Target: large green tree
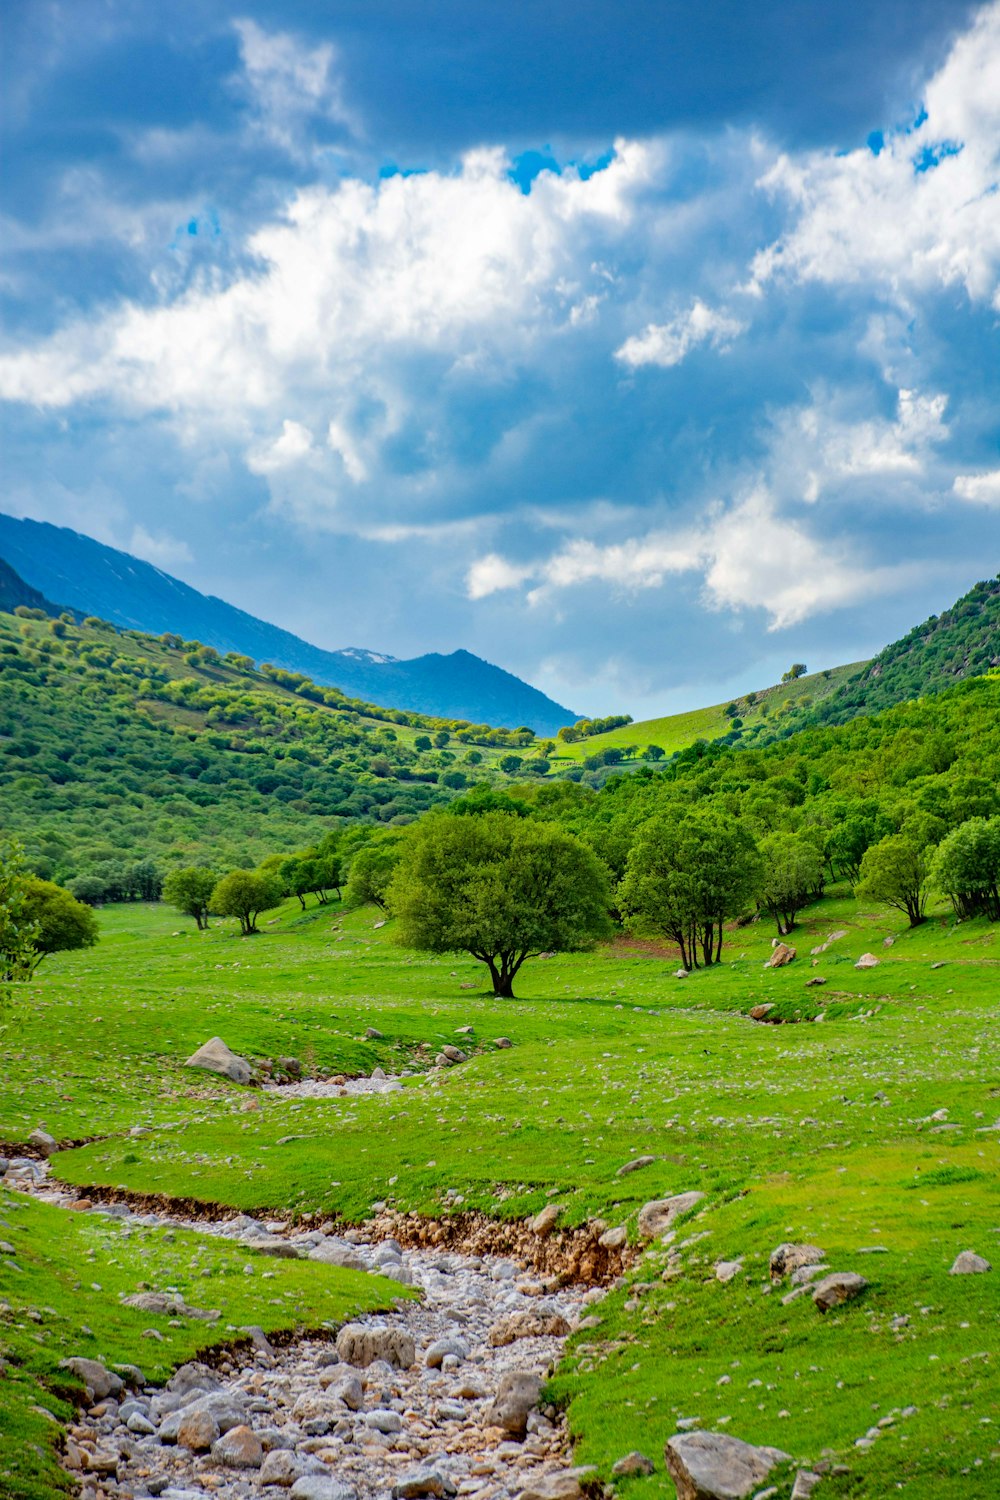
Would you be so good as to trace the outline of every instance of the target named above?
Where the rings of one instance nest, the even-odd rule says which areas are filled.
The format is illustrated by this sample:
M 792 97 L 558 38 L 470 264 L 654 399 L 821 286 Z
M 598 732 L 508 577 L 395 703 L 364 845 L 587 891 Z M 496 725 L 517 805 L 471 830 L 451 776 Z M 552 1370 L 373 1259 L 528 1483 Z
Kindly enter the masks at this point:
M 193 917 L 199 930 L 207 928 L 211 897 L 218 881 L 217 873 L 206 867 L 194 866 L 170 872 L 165 878 L 162 891 L 163 899 L 184 914 Z
M 387 894 L 402 853 L 402 836 L 399 832 L 386 831 L 375 835 L 352 856 L 346 890 L 346 900 L 349 905 L 375 904 L 383 910 L 387 909 Z
M 911 927 L 919 926 L 926 918 L 926 887 L 929 865 L 926 850 L 912 837 L 904 832 L 889 836 L 868 848 L 861 861 L 859 882 L 855 890 L 856 897 L 888 905 L 907 914 Z
M 258 931 L 256 920 L 261 912 L 275 908 L 281 903 L 283 896 L 280 880 L 275 875 L 238 869 L 223 877 L 215 886 L 210 901 L 210 911 L 221 916 L 234 916 L 239 920 L 241 932 L 245 937 Z
M 823 859 L 815 843 L 802 835 L 788 832 L 776 832 L 765 837 L 760 843 L 761 867 L 758 889 L 758 899 L 774 919 L 780 936 L 788 935 L 794 926 L 798 912 L 821 892 L 823 884 Z
M 935 885 L 949 896 L 958 915 L 964 918 L 983 915 L 994 921 L 1000 921 L 1000 817 L 987 818 L 975 817 L 965 821 L 942 841 L 936 853 L 933 864 L 933 878 Z
M 741 914 L 753 900 L 759 877 L 760 859 L 752 836 L 738 821 L 699 812 L 682 819 L 652 818 L 642 829 L 630 853 L 619 891 L 619 905 L 633 929 L 667 937 L 679 946 L 684 968 L 707 966 L 720 961 L 725 921 Z
M 526 960 L 545 951 L 576 951 L 589 948 L 611 931 L 606 873 L 590 847 L 557 827 L 495 811 L 474 817 L 430 816 L 408 834 L 401 861 L 388 893 L 390 908 L 399 919 L 397 937 L 402 944 L 434 952 L 466 951 L 487 966 L 496 997 L 513 998 L 513 981 Z
M 29 875 L 25 881 L 24 911 L 28 921 L 34 925 L 32 972 L 47 954 L 93 946 L 98 940 L 98 924 L 92 909 L 55 883 Z

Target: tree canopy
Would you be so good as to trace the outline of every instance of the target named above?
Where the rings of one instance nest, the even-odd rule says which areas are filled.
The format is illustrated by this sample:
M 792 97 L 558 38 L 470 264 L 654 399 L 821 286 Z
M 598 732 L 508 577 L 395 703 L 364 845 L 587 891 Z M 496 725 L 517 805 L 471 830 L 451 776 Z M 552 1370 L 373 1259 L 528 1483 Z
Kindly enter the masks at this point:
M 283 894 L 279 879 L 271 874 L 238 869 L 223 877 L 215 886 L 210 901 L 210 911 L 221 916 L 235 916 L 239 920 L 241 932 L 245 937 L 258 931 L 256 920 L 261 912 L 272 909 L 281 903 Z

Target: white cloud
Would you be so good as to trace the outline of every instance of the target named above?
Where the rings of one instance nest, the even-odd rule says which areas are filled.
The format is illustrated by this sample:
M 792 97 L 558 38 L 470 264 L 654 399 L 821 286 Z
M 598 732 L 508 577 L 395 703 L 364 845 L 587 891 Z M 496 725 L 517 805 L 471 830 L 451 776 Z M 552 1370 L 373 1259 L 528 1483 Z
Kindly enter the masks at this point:
M 772 454 L 772 468 L 785 470 L 784 488 L 814 503 L 831 482 L 859 477 L 910 478 L 922 476 L 935 447 L 948 439 L 949 429 L 943 418 L 949 401 L 945 393 L 926 394 L 903 388 L 898 393 L 896 419 L 870 418 L 860 420 L 843 412 L 843 396 L 819 392 L 808 408 L 785 414 L 777 421 Z
M 467 577 L 467 595 L 472 600 L 482 599 L 497 592 L 514 588 L 533 576 L 534 568 L 530 566 L 522 567 L 508 561 L 495 553 L 491 553 L 475 561 L 469 569 Z
M 309 118 L 320 117 L 343 126 L 352 136 L 360 133 L 359 119 L 345 102 L 336 49 L 330 42 L 311 47 L 289 33 L 267 32 L 249 18 L 233 22 L 238 37 L 243 72 L 237 82 L 249 101 L 256 126 L 268 139 L 295 155 L 302 151 Z
M 192 561 L 192 556 L 188 543 L 163 533 L 152 533 L 141 525 L 136 525 L 123 549 L 161 568 L 168 569 L 182 563 Z
M 974 474 L 959 475 L 955 478 L 953 488 L 955 493 L 960 499 L 973 504 L 991 507 L 1000 507 L 1000 469 Z
M 777 278 L 874 287 L 901 302 L 926 288 L 959 285 L 976 302 L 997 297 L 1000 267 L 1000 3 L 986 5 L 927 86 L 921 123 L 889 133 L 878 156 L 866 147 L 841 155 L 817 151 L 802 157 L 783 156 L 760 180 L 765 191 L 791 205 L 797 221 L 780 239 L 755 257 L 749 289 L 758 292 Z
M 297 421 L 287 419 L 283 422 L 281 434 L 271 442 L 263 445 L 250 453 L 247 458 L 248 467 L 255 473 L 266 475 L 288 467 L 307 457 L 313 451 L 313 438 L 310 430 Z
M 664 368 L 678 365 L 693 348 L 705 343 L 716 349 L 725 350 L 748 326 L 735 317 L 713 310 L 697 297 L 688 311 L 664 325 L 649 324 L 641 335 L 630 336 L 616 352 L 616 358 L 633 368 L 653 364 Z

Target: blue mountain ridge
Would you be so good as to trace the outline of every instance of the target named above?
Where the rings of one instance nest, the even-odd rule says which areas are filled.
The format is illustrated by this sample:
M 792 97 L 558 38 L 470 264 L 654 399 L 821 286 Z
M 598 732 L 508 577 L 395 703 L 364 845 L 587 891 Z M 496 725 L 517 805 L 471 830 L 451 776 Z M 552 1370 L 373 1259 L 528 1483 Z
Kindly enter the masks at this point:
M 0 514 L 0 556 L 27 582 L 49 598 L 122 627 L 157 634 L 173 632 L 223 651 L 236 651 L 309 676 L 317 682 L 378 705 L 504 727 L 530 726 L 539 735 L 550 736 L 579 717 L 524 681 L 463 649 L 400 660 L 360 648 L 327 651 L 217 598 L 202 593 L 152 565 L 66 527 Z

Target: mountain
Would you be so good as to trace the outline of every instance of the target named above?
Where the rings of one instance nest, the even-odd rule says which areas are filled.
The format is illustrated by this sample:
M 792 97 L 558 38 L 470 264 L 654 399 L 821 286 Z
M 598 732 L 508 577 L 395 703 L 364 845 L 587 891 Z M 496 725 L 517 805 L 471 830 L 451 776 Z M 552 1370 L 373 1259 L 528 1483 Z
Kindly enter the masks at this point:
M 315 682 L 340 687 L 346 694 L 374 703 L 438 716 L 505 727 L 528 726 L 541 735 L 551 735 L 578 716 L 512 674 L 464 650 L 403 660 L 359 648 L 328 651 L 188 585 L 146 562 L 64 527 L 0 515 L 0 556 L 46 595 L 66 600 L 69 605 L 123 627 L 158 634 L 172 631 L 225 652 L 234 651 L 310 676 Z
M 41 610 L 52 618 L 64 612 L 63 607 L 54 604 L 41 593 L 30 585 L 0 556 L 0 611 L 10 613 L 20 607 Z

